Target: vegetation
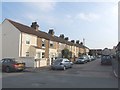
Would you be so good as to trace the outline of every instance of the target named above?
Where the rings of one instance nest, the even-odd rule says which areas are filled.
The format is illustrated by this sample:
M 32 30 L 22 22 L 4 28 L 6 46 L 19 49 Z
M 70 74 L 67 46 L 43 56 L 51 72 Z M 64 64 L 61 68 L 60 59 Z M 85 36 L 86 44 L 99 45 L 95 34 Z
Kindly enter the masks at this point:
M 63 49 L 61 52 L 62 54 L 62 58 L 67 58 L 68 59 L 72 58 L 72 52 L 68 50 L 70 49 L 65 49 L 67 48 Z

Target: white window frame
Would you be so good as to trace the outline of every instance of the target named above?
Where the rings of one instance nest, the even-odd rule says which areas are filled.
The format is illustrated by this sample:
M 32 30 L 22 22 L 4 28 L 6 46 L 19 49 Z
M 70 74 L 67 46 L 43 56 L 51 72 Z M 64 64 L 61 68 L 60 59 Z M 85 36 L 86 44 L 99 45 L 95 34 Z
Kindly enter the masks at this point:
M 45 58 L 45 52 L 43 52 L 42 53 L 42 58 Z M 44 53 L 44 56 L 43 54 Z
M 42 48 L 45 48 L 45 39 L 42 39 Z M 43 45 L 44 43 L 44 47 Z
M 50 46 L 49 44 L 50 48 L 52 48 L 54 47 L 54 42 L 52 41 L 50 41 Z M 51 45 L 52 43 L 52 47 Z
M 29 52 L 26 52 L 26 57 L 29 57 Z
M 26 36 L 26 44 L 29 45 L 30 44 L 30 37 L 28 36 Z M 29 43 L 27 43 L 28 41 Z

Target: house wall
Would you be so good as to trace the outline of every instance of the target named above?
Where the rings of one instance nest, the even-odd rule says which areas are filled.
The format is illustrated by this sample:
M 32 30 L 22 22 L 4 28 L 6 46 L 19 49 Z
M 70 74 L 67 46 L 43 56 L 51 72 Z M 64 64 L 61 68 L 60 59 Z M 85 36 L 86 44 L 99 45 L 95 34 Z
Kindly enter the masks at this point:
M 57 53 L 57 49 L 53 49 L 49 48 L 49 57 L 50 60 L 49 63 L 50 66 L 52 62 L 52 58 L 54 61 L 55 57 L 57 57 L 58 51 Z
M 7 20 L 5 20 L 2 24 L 2 58 L 8 58 L 6 57 L 13 58 L 18 58 L 19 56 L 19 44 L 20 40 L 19 42 L 20 36 L 20 31 L 16 28 Z
M 62 57 L 61 51 L 65 48 L 66 45 L 62 43 L 58 43 L 58 50 L 57 48 L 58 55 L 57 53 L 58 57 Z
M 48 60 L 49 56 L 49 40 L 45 40 L 45 48 L 46 46 L 45 51 L 45 58 L 47 58 Z
M 30 54 L 30 46 L 37 46 L 37 36 L 24 33 L 22 33 L 22 51 L 21 49 L 22 52 L 21 57 L 26 57 L 26 52 L 29 52 Z M 30 40 L 30 44 L 26 44 L 26 39 L 29 39 Z M 33 57 L 33 56 L 29 54 L 29 57 Z
M 85 48 L 85 51 L 88 56 L 89 50 L 90 49 Z
M 72 46 L 72 57 L 74 57 L 75 53 L 75 46 Z
M 76 57 L 78 57 L 79 49 L 80 48 L 76 47 Z
M 86 51 L 82 48 L 80 48 L 80 53 L 84 54 L 83 53 Z
M 42 38 L 39 38 L 38 36 L 37 41 L 37 46 L 40 48 L 42 48 Z

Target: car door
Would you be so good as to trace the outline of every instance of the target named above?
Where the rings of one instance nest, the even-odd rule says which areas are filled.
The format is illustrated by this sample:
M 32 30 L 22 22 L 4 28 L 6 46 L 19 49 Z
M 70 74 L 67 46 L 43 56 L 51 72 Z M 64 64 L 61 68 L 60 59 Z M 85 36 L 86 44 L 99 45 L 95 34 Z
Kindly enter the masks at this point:
M 6 70 L 5 69 L 7 65 L 7 60 L 6 59 L 2 59 L 2 70 Z
M 67 65 L 68 68 L 71 67 L 71 64 L 69 60 L 67 58 L 65 61 Z

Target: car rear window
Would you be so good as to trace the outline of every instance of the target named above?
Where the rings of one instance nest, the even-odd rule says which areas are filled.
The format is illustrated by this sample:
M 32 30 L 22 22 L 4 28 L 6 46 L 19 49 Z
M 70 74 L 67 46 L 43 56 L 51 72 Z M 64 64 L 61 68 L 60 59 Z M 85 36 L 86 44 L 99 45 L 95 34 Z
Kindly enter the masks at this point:
M 62 62 L 62 59 L 58 59 L 54 61 L 54 64 L 58 64 L 58 63 Z
M 82 57 L 78 58 L 81 59 L 85 59 Z
M 110 56 L 102 56 L 102 59 L 110 59 Z

